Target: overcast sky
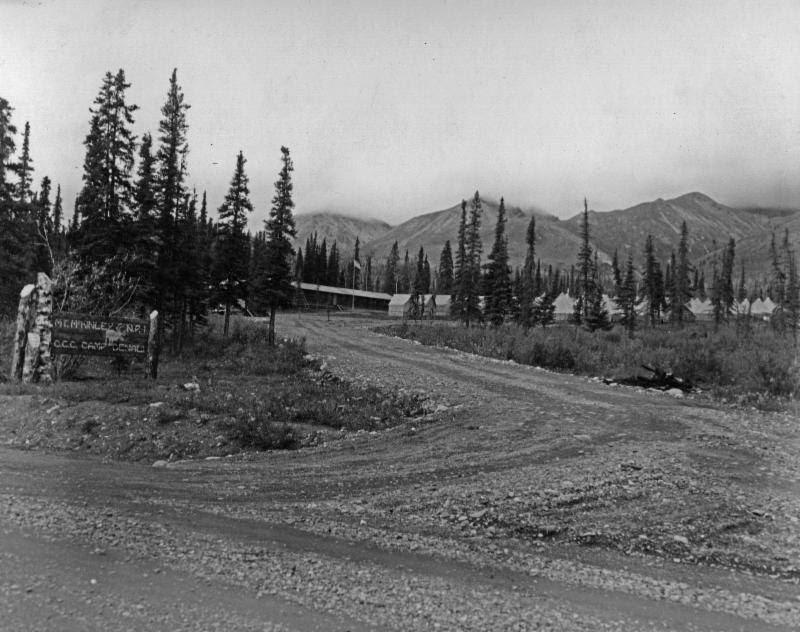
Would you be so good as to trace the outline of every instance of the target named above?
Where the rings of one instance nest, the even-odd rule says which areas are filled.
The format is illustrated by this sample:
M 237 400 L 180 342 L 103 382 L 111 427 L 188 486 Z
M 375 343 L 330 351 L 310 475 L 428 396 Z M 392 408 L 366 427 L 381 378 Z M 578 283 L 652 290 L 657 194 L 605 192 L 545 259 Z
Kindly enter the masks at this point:
M 60 1 L 20 2 L 0 0 L 0 95 L 12 103 L 17 127 L 30 120 L 36 184 L 46 174 L 62 185 L 69 213 L 81 182 L 83 150 L 91 106 L 105 72 L 123 68 L 131 84 L 128 101 L 138 104 L 135 132 L 155 131 L 173 66 L 189 103 L 190 184 L 208 191 L 211 207 L 218 207 L 227 188 L 239 149 L 245 153 L 257 223 L 266 216 L 283 144 L 290 148 L 295 164 L 295 199 L 298 212 L 336 210 L 396 221 L 450 206 L 476 191 L 523 207 L 536 206 L 564 218 L 579 212 L 585 195 L 596 210 L 609 210 L 698 190 L 726 204 L 800 205 L 800 2 L 585 2 L 302 1 Z

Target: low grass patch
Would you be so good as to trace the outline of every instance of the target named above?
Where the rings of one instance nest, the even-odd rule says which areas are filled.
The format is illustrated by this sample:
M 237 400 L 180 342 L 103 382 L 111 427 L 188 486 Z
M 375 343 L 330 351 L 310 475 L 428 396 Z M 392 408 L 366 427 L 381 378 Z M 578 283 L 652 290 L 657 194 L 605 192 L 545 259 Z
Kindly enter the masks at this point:
M 325 428 L 350 431 L 382 429 L 421 412 L 420 403 L 414 396 L 357 386 L 320 371 L 320 363 L 306 352 L 304 340 L 284 340 L 274 347 L 268 346 L 265 324 L 236 323 L 227 339 L 207 330 L 177 356 L 162 355 L 158 381 L 143 379 L 143 367 L 135 361 L 119 374 L 106 358 L 88 358 L 74 380 L 45 385 L 0 384 L 0 396 L 27 396 L 32 402 L 14 436 L 25 444 L 80 449 L 130 459 L 162 458 L 229 454 L 236 451 L 295 448 L 317 440 Z
M 484 356 L 585 375 L 621 378 L 642 373 L 642 364 L 665 370 L 725 397 L 734 397 L 740 402 L 767 406 L 779 399 L 797 398 L 800 394 L 800 367 L 797 348 L 790 337 L 783 337 L 767 327 L 753 330 L 744 335 L 733 327 L 722 327 L 716 331 L 698 324 L 679 329 L 665 327 L 639 330 L 632 339 L 620 329 L 591 332 L 571 326 L 556 326 L 526 330 L 514 325 L 468 329 L 450 324 L 401 324 L 378 327 L 377 332 L 415 340 L 427 345 L 444 346 Z

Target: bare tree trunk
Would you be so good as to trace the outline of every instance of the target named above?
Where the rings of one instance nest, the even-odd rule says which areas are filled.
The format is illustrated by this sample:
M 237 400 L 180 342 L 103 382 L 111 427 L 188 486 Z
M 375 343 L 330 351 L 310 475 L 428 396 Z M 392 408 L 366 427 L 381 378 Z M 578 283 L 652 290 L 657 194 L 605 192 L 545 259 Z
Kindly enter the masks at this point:
M 160 323 L 161 319 L 158 311 L 153 310 L 150 315 L 147 350 L 146 368 L 145 377 L 153 379 L 157 377 L 160 348 Z
M 17 317 L 16 331 L 13 346 L 12 362 L 10 373 L 10 379 L 18 381 L 22 379 L 23 366 L 27 341 L 27 331 L 30 325 L 31 309 L 32 300 L 35 296 L 35 287 L 32 283 L 24 287 L 21 291 Z

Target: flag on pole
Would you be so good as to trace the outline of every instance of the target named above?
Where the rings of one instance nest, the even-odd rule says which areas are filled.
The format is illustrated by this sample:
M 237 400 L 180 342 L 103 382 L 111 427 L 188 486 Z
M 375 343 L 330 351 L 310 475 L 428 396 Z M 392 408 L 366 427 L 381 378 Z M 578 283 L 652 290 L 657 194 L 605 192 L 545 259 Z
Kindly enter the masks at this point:
M 354 259 L 353 263 L 354 267 L 356 270 L 361 271 L 361 266 L 358 260 L 356 259 Z

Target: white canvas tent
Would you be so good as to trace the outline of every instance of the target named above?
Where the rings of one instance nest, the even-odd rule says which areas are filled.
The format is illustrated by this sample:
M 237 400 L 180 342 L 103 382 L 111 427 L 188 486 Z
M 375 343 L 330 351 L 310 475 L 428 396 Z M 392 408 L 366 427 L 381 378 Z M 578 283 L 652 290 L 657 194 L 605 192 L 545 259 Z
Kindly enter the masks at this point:
M 570 320 L 573 316 L 575 302 L 567 293 L 563 292 L 554 300 L 554 318 L 558 321 L 563 321 Z
M 689 304 L 689 309 L 698 321 L 708 321 L 714 319 L 714 311 L 712 302 L 708 299 L 702 301 L 696 298 L 692 298 Z
M 407 317 L 411 309 L 411 294 L 394 294 L 389 302 L 388 313 L 389 317 L 398 317 L 403 318 Z

